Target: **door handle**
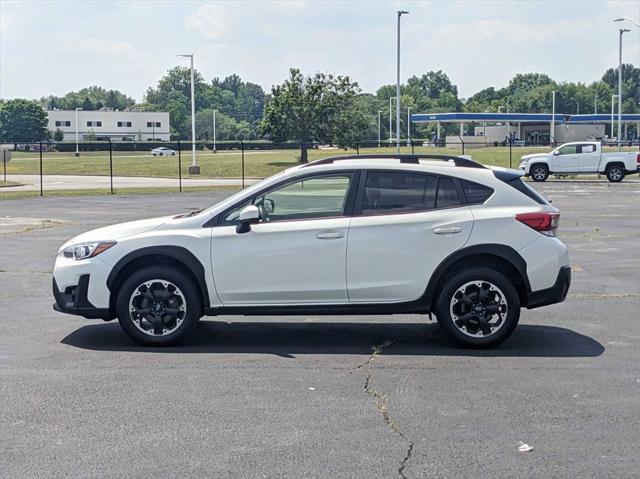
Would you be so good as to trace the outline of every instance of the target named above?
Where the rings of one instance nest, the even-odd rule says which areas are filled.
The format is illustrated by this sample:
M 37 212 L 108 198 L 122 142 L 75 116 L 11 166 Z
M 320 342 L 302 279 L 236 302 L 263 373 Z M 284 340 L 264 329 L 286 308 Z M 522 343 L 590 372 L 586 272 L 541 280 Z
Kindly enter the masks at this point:
M 321 232 L 316 234 L 316 238 L 319 239 L 323 240 L 336 239 L 340 239 L 344 237 L 344 234 L 340 232 Z
M 462 232 L 460 227 L 438 227 L 433 230 L 434 234 L 444 235 L 449 234 L 454 234 Z

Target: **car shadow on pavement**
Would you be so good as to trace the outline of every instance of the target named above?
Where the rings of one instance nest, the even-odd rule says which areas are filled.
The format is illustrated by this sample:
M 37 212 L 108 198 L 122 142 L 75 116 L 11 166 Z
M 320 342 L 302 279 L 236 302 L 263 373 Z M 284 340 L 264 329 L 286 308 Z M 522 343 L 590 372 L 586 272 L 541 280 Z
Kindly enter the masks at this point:
M 520 325 L 511 338 L 497 348 L 486 350 L 461 349 L 448 339 L 436 324 L 406 323 L 382 323 L 305 321 L 295 322 L 228 322 L 207 320 L 200 323 L 191 336 L 178 346 L 161 348 L 139 346 L 126 336 L 117 322 L 83 326 L 65 337 L 61 343 L 88 350 L 103 351 L 156 352 L 169 353 L 252 353 L 271 354 L 291 358 L 303 354 L 371 354 L 372 346 L 392 342 L 391 346 L 384 349 L 384 355 L 467 356 L 494 357 L 598 357 L 606 350 L 602 344 L 590 337 L 562 327 L 533 325 Z

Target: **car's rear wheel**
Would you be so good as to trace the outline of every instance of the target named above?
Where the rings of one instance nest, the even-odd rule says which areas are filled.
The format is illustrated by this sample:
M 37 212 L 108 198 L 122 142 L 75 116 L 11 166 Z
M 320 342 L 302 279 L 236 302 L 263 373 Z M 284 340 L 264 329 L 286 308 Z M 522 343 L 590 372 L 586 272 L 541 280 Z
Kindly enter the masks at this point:
M 488 268 L 473 268 L 459 272 L 448 279 L 441 290 L 435 305 L 435 311 L 438 322 L 448 336 L 458 343 L 466 347 L 483 348 L 493 347 L 505 341 L 513 332 L 517 325 L 520 314 L 520 300 L 517 290 L 508 278 L 499 271 Z
M 536 164 L 531 167 L 530 175 L 535 182 L 545 182 L 549 175 L 549 171 L 547 166 L 542 164 Z
M 606 175 L 609 182 L 620 182 L 625 177 L 625 173 L 621 166 L 617 165 L 613 165 L 606 168 Z
M 123 284 L 118 293 L 116 304 L 116 310 L 119 322 L 126 333 L 139 344 L 153 346 L 166 346 L 175 344 L 182 339 L 197 323 L 202 311 L 199 291 L 191 279 L 186 275 L 172 268 L 160 266 L 151 266 L 132 274 Z

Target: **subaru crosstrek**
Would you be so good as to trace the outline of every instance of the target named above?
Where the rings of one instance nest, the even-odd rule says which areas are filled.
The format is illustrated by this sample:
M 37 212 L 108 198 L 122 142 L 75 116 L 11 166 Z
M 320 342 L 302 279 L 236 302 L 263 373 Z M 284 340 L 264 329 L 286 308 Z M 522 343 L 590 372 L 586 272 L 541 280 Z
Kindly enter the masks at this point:
M 194 213 L 125 223 L 93 230 L 73 238 L 60 248 L 53 273 L 54 308 L 61 312 L 106 320 L 117 318 L 127 335 L 143 345 L 170 345 L 186 337 L 203 315 L 386 314 L 434 314 L 446 334 L 463 346 L 492 347 L 507 339 L 516 328 L 522 306 L 529 309 L 564 301 L 570 284 L 570 268 L 567 248 L 556 236 L 560 212 L 521 179 L 522 172 L 493 167 L 489 168 L 462 157 L 405 155 L 336 156 L 291 168 L 238 193 L 208 209 Z

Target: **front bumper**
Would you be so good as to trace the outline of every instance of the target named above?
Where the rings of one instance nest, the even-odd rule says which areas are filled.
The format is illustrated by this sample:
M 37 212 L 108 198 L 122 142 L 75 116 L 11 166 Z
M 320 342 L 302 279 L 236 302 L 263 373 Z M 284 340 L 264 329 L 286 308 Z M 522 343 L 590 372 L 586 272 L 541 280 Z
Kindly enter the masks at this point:
M 527 308 L 532 309 L 561 302 L 565 300 L 571 283 L 571 268 L 568 266 L 564 266 L 560 270 L 554 285 L 549 288 L 529 293 L 527 296 Z
M 108 308 L 97 308 L 88 300 L 87 296 L 90 278 L 90 274 L 84 274 L 79 277 L 78 285 L 72 286 L 68 286 L 62 293 L 59 289 L 54 276 L 53 282 L 53 294 L 56 302 L 53 305 L 53 309 L 59 312 L 82 316 L 89 319 L 98 319 L 109 320 L 113 317 Z

